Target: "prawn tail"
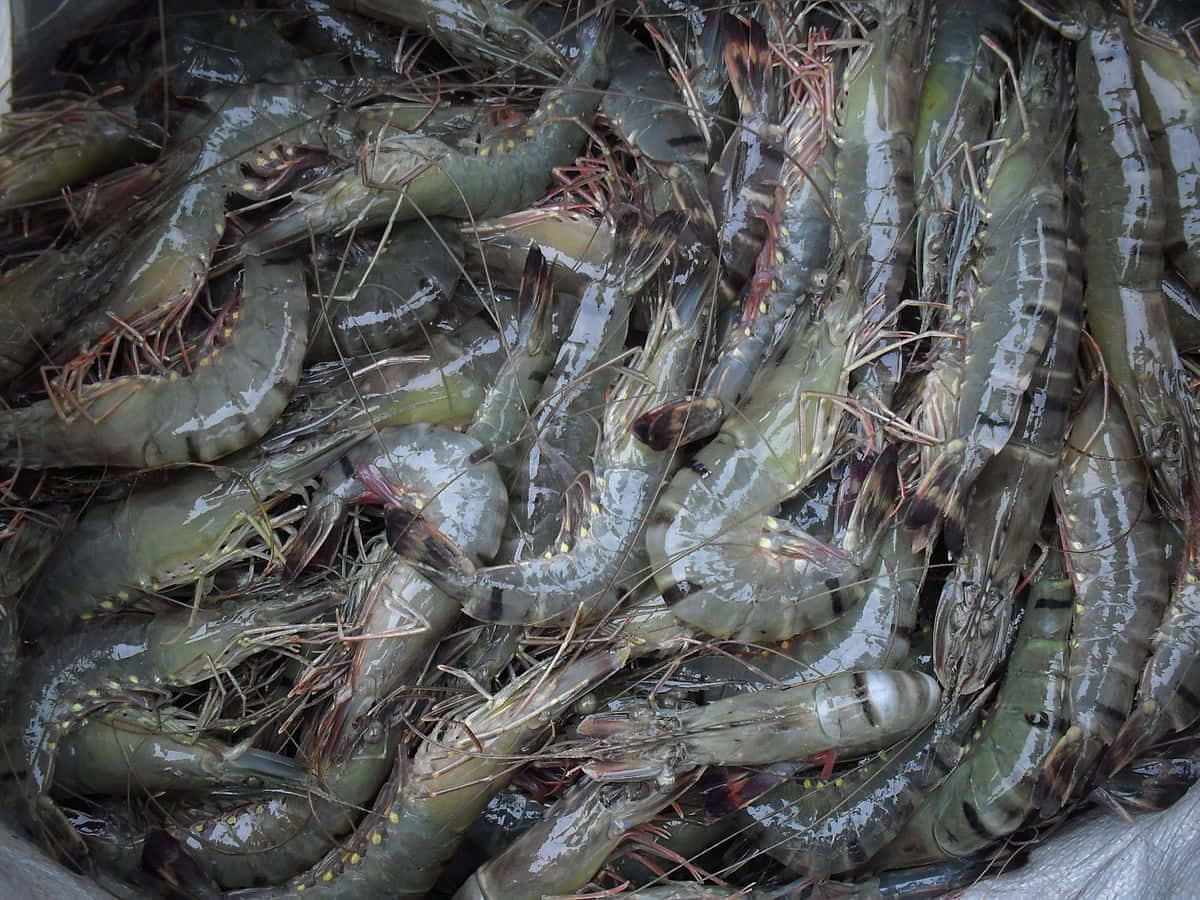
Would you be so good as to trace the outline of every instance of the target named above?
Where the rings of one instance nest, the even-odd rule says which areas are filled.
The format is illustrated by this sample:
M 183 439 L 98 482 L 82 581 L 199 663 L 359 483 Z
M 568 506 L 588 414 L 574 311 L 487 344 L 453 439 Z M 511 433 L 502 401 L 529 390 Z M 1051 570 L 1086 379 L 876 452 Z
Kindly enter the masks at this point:
M 725 41 L 724 56 L 732 88 L 738 100 L 742 118 L 771 113 L 775 105 L 773 84 L 771 78 L 771 51 L 765 31 L 757 21 L 744 22 L 730 15 L 724 26 Z
M 633 422 L 632 431 L 636 439 L 657 452 L 688 444 L 716 433 L 726 417 L 725 403 L 716 398 L 702 396 L 671 401 L 645 413 Z
M 947 548 L 952 557 L 961 554 L 964 542 L 964 530 L 962 497 L 964 486 L 965 444 L 959 440 L 950 444 L 936 460 L 917 486 L 905 516 L 904 524 L 911 530 L 924 535 L 926 546 L 936 523 L 941 522 Z
M 1085 760 L 1083 730 L 1077 725 L 1072 725 L 1047 756 L 1033 791 L 1033 804 L 1043 818 L 1054 817 L 1067 804 L 1080 778 Z
M 1145 754 L 1146 750 L 1158 740 L 1164 729 L 1158 724 L 1162 718 L 1160 705 L 1154 699 L 1147 699 L 1134 709 L 1112 742 L 1098 768 L 1097 779 L 1101 783 L 1127 766 L 1136 759 Z
M 900 482 L 898 468 L 898 448 L 892 443 L 876 457 L 863 481 L 848 521 L 846 543 L 852 550 L 860 546 L 873 547 L 889 523 L 900 492 Z
M 477 570 L 473 561 L 457 544 L 424 517 L 415 506 L 398 503 L 388 506 L 385 512 L 385 531 L 388 543 L 402 559 L 440 580 L 471 579 Z
M 529 322 L 528 333 L 525 337 L 527 346 L 534 348 L 542 346 L 550 333 L 553 308 L 553 289 L 552 281 L 553 269 L 546 261 L 540 249 L 535 245 L 531 245 L 525 263 L 517 301 L 523 310 L 528 310 L 528 315 L 521 318 Z
M 294 537 L 285 551 L 281 578 L 284 585 L 291 584 L 318 556 L 325 547 L 337 544 L 342 530 L 344 507 L 339 501 L 327 497 L 325 502 L 316 502 L 309 508 Z
M 771 771 L 726 767 L 710 767 L 702 774 L 698 787 L 703 797 L 705 814 L 713 819 L 719 819 L 742 809 L 788 779 Z
M 687 214 L 676 209 L 659 215 L 648 227 L 631 227 L 636 220 L 637 213 L 631 211 L 618 219 L 613 259 L 623 267 L 622 279 L 625 291 L 632 294 L 640 290 L 657 270 L 674 248 L 679 238 L 689 221 Z

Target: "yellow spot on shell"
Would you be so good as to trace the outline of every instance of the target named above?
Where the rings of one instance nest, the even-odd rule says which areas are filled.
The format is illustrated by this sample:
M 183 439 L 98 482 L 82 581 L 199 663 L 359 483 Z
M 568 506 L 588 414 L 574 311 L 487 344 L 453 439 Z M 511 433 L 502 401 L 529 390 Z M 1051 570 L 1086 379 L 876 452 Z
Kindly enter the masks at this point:
M 593 515 L 598 515 L 600 512 L 600 508 L 597 503 L 593 503 L 589 506 L 591 506 L 591 511 Z
M 300 883 L 295 886 L 298 893 L 306 890 L 306 885 L 302 883 Z
M 123 601 L 128 600 L 130 596 L 129 592 L 124 590 L 119 590 L 116 595 L 118 599 Z
M 104 600 L 99 604 L 100 608 L 106 610 L 110 610 L 114 608 L 115 604 L 110 600 Z
M 129 682 L 133 684 L 137 684 L 141 682 L 137 675 L 129 675 Z
M 382 837 L 380 833 L 376 831 L 371 834 L 370 839 L 372 844 L 377 845 L 382 844 Z
M 770 530 L 775 531 L 779 530 L 779 524 L 778 520 L 772 517 L 768 516 L 765 521 L 766 528 Z
M 580 534 L 581 538 L 586 538 L 589 532 L 587 528 L 580 528 Z
M 354 865 L 356 865 L 360 863 L 362 859 L 361 855 L 356 852 L 351 854 L 349 858 L 349 862 Z
M 564 543 L 560 544 L 559 549 L 559 553 L 567 553 L 570 549 L 570 545 L 564 542 Z
M 327 870 L 322 876 L 322 880 L 326 882 L 332 881 L 334 875 L 332 870 Z
M 394 811 L 389 813 L 389 821 L 393 824 L 397 824 L 400 822 L 400 818 L 398 814 Z
M 234 816 L 229 816 L 226 820 L 226 824 L 233 826 L 237 824 L 237 818 Z
M 205 826 L 203 822 L 197 822 L 192 826 L 192 830 L 198 834 L 203 834 Z
M 83 711 L 84 707 L 81 703 L 73 703 L 71 706 L 71 710 L 78 713 Z
M 478 155 L 481 157 L 488 157 L 490 150 L 490 146 L 483 146 L 479 151 Z

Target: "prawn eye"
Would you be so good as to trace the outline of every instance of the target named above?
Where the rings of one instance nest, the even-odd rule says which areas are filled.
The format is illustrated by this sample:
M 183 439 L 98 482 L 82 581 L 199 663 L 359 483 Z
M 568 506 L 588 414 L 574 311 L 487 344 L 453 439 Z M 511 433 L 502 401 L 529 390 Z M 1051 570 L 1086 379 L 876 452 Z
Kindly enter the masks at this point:
M 575 704 L 575 712 L 580 715 L 589 715 L 597 711 L 599 707 L 599 701 L 595 693 L 589 693 L 580 698 Z

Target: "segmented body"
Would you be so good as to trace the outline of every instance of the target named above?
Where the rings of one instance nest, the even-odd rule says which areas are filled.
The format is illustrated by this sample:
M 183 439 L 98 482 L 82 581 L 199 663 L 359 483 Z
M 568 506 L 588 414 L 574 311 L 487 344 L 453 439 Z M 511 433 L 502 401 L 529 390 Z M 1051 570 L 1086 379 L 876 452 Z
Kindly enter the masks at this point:
M 1026 560 L 1037 537 L 1062 454 L 1079 345 L 1082 290 L 1078 270 L 1078 247 L 1069 251 L 1060 312 L 1051 338 L 1033 373 L 1017 417 L 1012 438 L 983 469 L 967 504 L 963 554 L 942 593 L 934 625 L 934 663 L 941 682 L 961 693 L 971 693 L 984 687 L 1001 659 L 1010 630 L 1012 598 L 1023 573 Z
M 287 571 L 294 576 L 338 527 L 349 503 L 371 500 L 378 502 L 403 502 L 406 516 L 422 516 L 439 528 L 473 561 L 493 556 L 498 548 L 506 511 L 506 491 L 496 467 L 478 440 L 442 426 L 421 423 L 382 428 L 361 441 L 321 474 L 321 487 L 313 496 L 296 537 L 288 551 Z M 370 488 L 378 478 L 387 483 L 388 497 L 377 497 Z M 363 478 L 367 469 L 372 478 Z
M 541 666 L 530 670 L 461 719 L 443 719 L 403 772 L 396 772 L 380 793 L 373 808 L 351 838 L 312 869 L 283 888 L 238 896 L 314 896 L 355 897 L 385 891 L 394 896 L 421 896 L 429 891 L 468 827 L 513 774 L 512 754 L 524 755 L 551 722 L 578 697 L 621 668 L 627 659 L 625 651 L 611 649 L 585 657 L 556 670 Z
M 90 715 L 79 727 L 59 737 L 53 780 L 60 790 L 75 795 L 101 794 L 118 795 L 131 790 L 151 792 L 272 788 L 305 783 L 306 770 L 289 757 L 250 748 L 248 743 L 235 746 L 199 734 L 199 724 L 195 718 L 173 709 L 142 710 L 134 707 L 119 707 Z
M 1103 390 L 1095 390 L 1073 423 L 1067 451 L 1054 489 L 1077 601 L 1068 656 L 1070 728 L 1051 753 L 1036 788 L 1035 801 L 1043 815 L 1054 814 L 1090 776 L 1104 748 L 1110 744 L 1126 719 L 1154 632 L 1168 598 L 1167 570 L 1157 526 L 1147 505 L 1147 479 L 1132 430 L 1118 403 Z
M 21 205 L 55 197 L 63 189 L 132 163 L 150 161 L 155 148 L 148 134 L 143 134 L 136 118 L 119 110 L 106 108 L 94 100 L 52 102 L 29 112 L 5 114 L 3 139 L 0 143 L 0 210 L 6 211 Z
M 23 680 L 21 707 L 24 711 L 22 739 L 27 761 L 29 789 L 36 794 L 45 793 L 52 782 L 55 757 L 62 737 L 82 724 L 88 715 L 115 702 L 150 704 L 169 688 L 205 680 L 215 671 L 223 671 L 258 651 L 292 643 L 296 632 L 285 623 L 302 620 L 313 612 L 312 602 L 289 597 L 231 608 L 163 613 L 146 622 L 116 622 L 93 625 L 59 639 L 51 650 L 29 664 Z M 273 626 L 251 637 L 246 632 L 265 625 Z
M 634 297 L 666 259 L 687 219 L 675 212 L 662 214 L 649 229 L 633 228 L 636 216 L 627 217 L 619 224 L 614 255 L 604 276 L 585 289 L 569 333 L 562 340 L 554 366 L 542 386 L 542 402 L 533 422 L 528 460 L 522 465 L 515 493 L 523 507 L 516 510 L 517 519 L 528 533 L 527 543 L 531 554 L 539 554 L 549 547 L 560 528 L 565 493 L 578 476 L 587 472 L 601 433 L 596 411 L 602 409 L 604 396 L 615 380 L 613 365 L 623 351 Z
M 913 130 L 916 123 L 924 55 L 930 11 L 929 0 L 898 0 L 881 4 L 878 25 L 865 36 L 866 45 L 845 76 L 843 94 L 839 101 L 834 193 L 834 212 L 852 288 L 868 307 L 871 326 L 882 327 L 897 306 L 914 245 Z M 899 376 L 900 354 L 893 350 L 860 371 L 857 394 L 875 408 L 889 406 Z
M 78 408 L 64 412 L 49 399 L 27 407 L 5 411 L 0 418 L 0 463 L 38 468 L 89 465 L 148 467 L 170 463 L 211 461 L 246 446 L 263 435 L 285 407 L 297 383 L 307 339 L 307 296 L 297 264 L 268 264 L 255 260 L 247 262 L 243 301 L 224 337 L 230 344 L 199 358 L 191 375 L 126 376 L 83 389 Z
M 273 453 L 252 446 L 228 461 L 228 467 L 199 467 L 179 474 L 166 485 L 136 491 L 126 498 L 90 506 L 60 542 L 20 609 L 26 637 L 69 628 L 86 618 L 127 605 L 136 593 L 194 581 L 234 558 L 245 539 L 268 528 L 271 500 L 327 466 L 360 438 L 353 433 L 335 432 L 296 440 Z
M 1030 119 L 1026 123 L 1015 100 L 997 131 L 1000 142 L 990 153 L 985 205 L 975 264 L 976 288 L 968 316 L 960 391 L 952 436 L 918 486 L 907 516 L 909 527 L 922 527 L 944 515 L 947 546 L 955 556 L 963 549 L 961 504 L 984 466 L 1012 438 L 1023 396 L 1060 313 L 1065 266 L 1064 160 L 1071 105 L 1064 47 L 1049 35 L 1043 33 L 1024 58 L 1020 86 L 1022 104 Z
M 603 422 L 604 436 L 595 458 L 594 487 L 587 491 L 570 528 L 564 529 L 564 543 L 542 557 L 481 570 L 447 587 L 463 599 L 463 612 L 481 620 L 517 624 L 570 621 L 582 607 L 586 618 L 611 607 L 613 599 L 645 578 L 646 568 L 641 543 L 646 520 L 671 465 L 674 455 L 649 449 L 636 439 L 631 426 L 641 411 L 686 386 L 694 371 L 694 351 L 711 297 L 712 271 L 701 267 L 679 293 L 674 305 L 665 302 L 634 374 L 623 375 L 607 403 Z
M 1078 85 L 1077 139 L 1083 170 L 1086 289 L 1089 328 L 1100 347 L 1107 370 L 1128 415 L 1167 509 L 1177 518 L 1187 518 L 1200 424 L 1185 387 L 1187 379 L 1173 344 L 1161 292 L 1163 223 L 1162 180 L 1158 159 L 1143 125 L 1123 19 L 1092 9 L 1090 26 L 1076 53 L 1076 78 Z
M 1128 720 L 1114 740 L 1106 767 L 1110 769 L 1146 752 L 1169 732 L 1185 730 L 1200 717 L 1200 561 L 1193 547 L 1185 563 L 1181 577 L 1176 581 L 1164 617 L 1153 638 L 1152 653 L 1139 682 L 1136 707 Z
M 688 443 L 716 433 L 726 418 L 741 403 L 760 367 L 782 340 L 786 318 L 813 293 L 822 293 L 828 276 L 824 269 L 829 258 L 831 226 L 829 205 L 834 145 L 824 132 L 821 89 L 827 86 L 828 74 L 814 86 L 785 122 L 780 180 L 768 208 L 753 206 L 767 223 L 767 232 L 743 297 L 741 319 L 730 328 L 711 368 L 693 397 L 671 403 L 645 413 L 638 427 L 648 445 L 661 450 L 675 443 Z
M 860 867 L 894 838 L 925 794 L 934 789 L 949 774 L 962 754 L 953 732 L 963 725 L 963 716 L 950 722 L 929 726 L 886 752 L 827 783 L 787 782 L 746 806 L 738 815 L 749 823 L 759 849 L 812 880 Z
M 494 464 L 486 456 L 478 442 L 466 435 L 436 426 L 412 425 L 391 436 L 384 430 L 379 437 L 387 443 L 380 472 L 387 481 L 405 493 L 421 517 L 473 564 L 496 553 L 504 525 L 505 489 Z M 409 567 L 400 557 L 390 558 L 380 547 L 365 564 L 365 572 L 375 571 L 366 590 L 360 638 L 355 642 L 348 697 L 337 705 L 336 720 L 349 724 L 352 735 L 360 732 L 370 710 L 399 687 L 427 657 L 458 615 L 458 603 Z M 419 538 L 415 533 L 388 534 L 390 548 Z M 341 727 L 332 728 L 327 743 L 332 747 Z M 414 533 L 421 523 L 411 526 Z
M 580 735 L 605 738 L 586 752 L 599 761 L 584 769 L 609 780 L 671 775 L 699 765 L 754 765 L 804 759 L 835 750 L 840 758 L 854 758 L 886 747 L 930 724 L 942 697 L 935 681 L 925 674 L 888 671 L 846 672 L 789 687 L 745 693 L 683 712 L 660 710 L 639 719 L 592 715 L 578 726 Z M 625 761 L 623 766 L 613 766 L 613 760 Z
M 521 436 L 529 423 L 546 377 L 554 363 L 558 352 L 558 336 L 552 326 L 554 308 L 551 276 L 553 270 L 535 244 L 528 251 L 519 297 L 525 307 L 520 317 L 516 343 L 502 365 L 493 384 L 488 388 L 467 430 L 467 434 L 479 441 L 505 476 L 521 462 Z
M 441 306 L 451 297 L 462 273 L 463 241 L 455 222 L 436 219 L 427 224 L 421 220 L 398 227 L 386 245 L 356 264 L 327 275 L 318 286 L 309 313 L 309 339 L 305 362 L 345 358 L 387 351 L 422 333 L 422 328 L 432 322 Z
M 924 803 L 879 861 L 882 868 L 905 866 L 946 857 L 968 857 L 1018 829 L 1033 811 L 1033 788 L 1047 755 L 1066 729 L 1067 641 L 1072 619 L 1073 593 L 1061 557 L 1054 553 L 1046 561 L 1030 587 L 1025 614 L 1001 686 L 991 710 L 967 750 L 967 756 Z
M 1200 136 L 1200 72 L 1193 58 L 1183 51 L 1173 52 L 1154 42 L 1135 36 L 1130 46 L 1135 61 L 1134 70 L 1140 107 L 1154 149 L 1162 168 L 1165 229 L 1165 249 L 1168 257 L 1193 287 L 1200 288 Z
M 205 808 L 175 810 L 167 829 L 223 889 L 247 888 L 265 884 L 277 884 L 306 870 L 328 852 L 336 839 L 351 831 L 387 778 L 395 760 L 397 736 L 382 727 L 367 730 L 325 772 L 313 773 L 311 791 L 279 793 L 221 806 L 215 813 Z
M 778 365 L 761 382 L 737 417 L 727 420 L 719 435 L 674 477 L 660 499 L 647 531 L 646 544 L 655 580 L 676 616 L 719 637 L 731 636 L 743 641 L 780 640 L 832 621 L 850 605 L 839 596 L 839 577 L 855 569 L 846 553 L 830 548 L 773 517 L 780 503 L 805 485 L 828 461 L 843 410 L 833 398 L 846 392 L 850 362 L 856 354 L 861 313 L 849 291 L 839 284 L 833 300 L 805 332 L 793 341 Z
M 581 26 L 580 53 L 576 65 L 559 86 L 549 91 L 527 123 L 522 140 L 501 137 L 480 147 L 477 153 L 464 153 L 441 141 L 417 135 L 401 135 L 385 139 L 367 155 L 364 172 L 355 165 L 297 196 L 274 221 L 249 234 L 243 244 L 246 253 L 257 254 L 306 238 L 312 232 L 334 231 L 353 222 L 360 228 L 424 216 L 475 218 L 500 215 L 528 206 L 548 185 L 553 167 L 572 163 L 585 135 L 577 123 L 594 113 L 608 79 L 608 22 L 591 17 Z
M 930 303 L 947 303 L 947 267 L 955 224 L 965 194 L 964 181 L 960 176 L 965 157 L 990 136 L 1002 64 L 998 54 L 983 43 L 984 36 L 1002 48 L 1011 44 L 1013 3 L 1000 2 L 974 8 L 960 4 L 938 4 L 933 17 L 932 40 L 913 138 L 913 154 L 919 212 L 915 239 L 921 300 Z M 925 319 L 933 318 L 933 309 L 922 310 Z
M 648 820 L 669 802 L 675 787 L 664 789 L 650 784 L 616 785 L 585 781 L 573 785 L 546 814 L 544 819 L 515 840 L 507 849 L 474 872 L 453 896 L 456 900 L 539 900 L 546 895 L 571 893 L 585 887 L 628 831 Z

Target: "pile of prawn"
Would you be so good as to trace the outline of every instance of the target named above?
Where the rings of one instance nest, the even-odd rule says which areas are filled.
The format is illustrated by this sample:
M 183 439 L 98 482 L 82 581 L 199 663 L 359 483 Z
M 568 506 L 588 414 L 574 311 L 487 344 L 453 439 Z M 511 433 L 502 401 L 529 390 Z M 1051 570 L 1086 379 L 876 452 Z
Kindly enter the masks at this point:
M 279 0 L 221 10 L 195 1 L 97 2 L 77 23 L 23 35 L 12 112 L 0 122 L 0 787 L 0 811 L 57 859 L 121 896 L 769 897 L 938 895 L 1021 864 L 1022 850 L 1092 803 L 1126 816 L 1170 805 L 1200 774 L 1200 57 L 1197 26 L 1171 4 L 855 2 L 735 2 L 718 9 L 651 0 L 567 4 Z

